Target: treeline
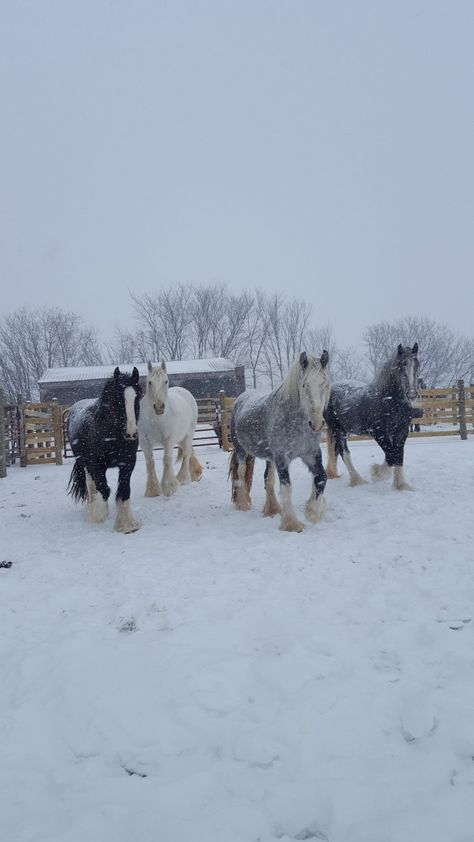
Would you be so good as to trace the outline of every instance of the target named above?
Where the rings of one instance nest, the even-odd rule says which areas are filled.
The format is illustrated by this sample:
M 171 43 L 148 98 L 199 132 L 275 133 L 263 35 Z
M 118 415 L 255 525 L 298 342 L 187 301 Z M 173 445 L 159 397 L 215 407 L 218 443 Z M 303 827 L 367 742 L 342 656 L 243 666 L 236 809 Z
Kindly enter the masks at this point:
M 48 367 L 113 364 L 130 364 L 147 360 L 225 357 L 245 366 L 250 384 L 274 386 L 282 379 L 289 365 L 301 349 L 319 355 L 324 347 L 329 351 L 332 379 L 369 380 L 400 342 L 410 344 L 419 341 L 421 373 L 426 386 L 451 385 L 461 376 L 471 383 L 474 379 L 474 340 L 459 336 L 446 325 L 424 317 L 407 316 L 392 323 L 382 322 L 368 327 L 363 334 L 361 349 L 337 345 L 332 326 L 317 324 L 311 305 L 304 301 L 256 290 L 233 294 L 226 286 L 215 284 L 196 286 L 177 284 L 142 296 L 131 294 L 131 308 L 135 321 L 134 329 L 116 327 L 114 335 L 106 341 L 100 341 L 97 333 L 76 314 L 52 308 L 33 310 L 24 307 L 0 318 L 0 385 L 12 401 L 19 392 L 28 400 L 37 398 L 37 381 Z

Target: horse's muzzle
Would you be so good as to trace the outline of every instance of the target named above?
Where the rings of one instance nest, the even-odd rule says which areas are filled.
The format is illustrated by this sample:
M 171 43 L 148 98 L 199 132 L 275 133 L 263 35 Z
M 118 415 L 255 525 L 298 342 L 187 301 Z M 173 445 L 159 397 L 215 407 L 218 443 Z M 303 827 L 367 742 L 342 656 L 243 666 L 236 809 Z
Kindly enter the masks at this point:
M 153 406 L 155 413 L 155 414 L 160 416 L 163 415 L 165 408 L 163 404 L 163 406 L 159 406 L 155 405 Z
M 323 428 L 323 424 L 319 425 L 320 426 L 315 426 L 311 420 L 308 421 L 309 425 L 312 431 L 316 433 L 320 433 L 321 432 Z

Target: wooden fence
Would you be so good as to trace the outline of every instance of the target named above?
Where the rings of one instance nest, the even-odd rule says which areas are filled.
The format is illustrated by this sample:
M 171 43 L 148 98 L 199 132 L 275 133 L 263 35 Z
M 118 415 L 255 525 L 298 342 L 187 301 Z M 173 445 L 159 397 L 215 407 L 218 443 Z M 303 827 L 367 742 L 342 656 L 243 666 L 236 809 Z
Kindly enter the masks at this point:
M 62 464 L 62 458 L 73 456 L 67 437 L 67 409 L 55 403 L 24 403 L 20 398 L 15 405 L 5 404 L 0 393 L 0 429 L 5 433 L 0 438 L 0 477 L 5 476 L 6 466 L 19 462 L 20 466 L 47 464 Z M 469 434 L 474 434 L 474 383 L 466 387 L 461 379 L 454 387 L 421 390 L 416 406 L 423 409 L 423 418 L 413 420 L 410 437 L 443 436 L 456 434 L 465 440 Z M 217 398 L 198 399 L 198 424 L 193 442 L 193 447 L 218 445 L 226 452 L 232 448 L 229 438 L 229 423 L 231 411 L 235 398 L 226 397 L 222 391 Z

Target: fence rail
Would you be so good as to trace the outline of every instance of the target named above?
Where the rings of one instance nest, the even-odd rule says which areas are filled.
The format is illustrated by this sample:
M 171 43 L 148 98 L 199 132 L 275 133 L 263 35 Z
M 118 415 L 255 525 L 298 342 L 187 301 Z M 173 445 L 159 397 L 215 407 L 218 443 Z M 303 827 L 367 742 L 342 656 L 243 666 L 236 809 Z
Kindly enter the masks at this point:
M 5 476 L 7 466 L 19 462 L 20 466 L 48 464 L 62 464 L 62 459 L 73 456 L 67 436 L 67 422 L 68 408 L 61 407 L 56 402 L 24 403 L 19 395 L 16 404 L 6 405 L 0 390 L 0 431 L 4 431 L 0 438 L 0 477 Z M 454 387 L 421 390 L 415 406 L 423 410 L 423 417 L 412 421 L 410 437 L 445 436 L 456 434 L 465 440 L 469 434 L 474 434 L 474 383 L 466 387 L 461 379 Z M 198 398 L 198 422 L 192 447 L 218 445 L 224 450 L 230 450 L 229 425 L 231 410 L 236 398 L 228 398 L 222 390 L 218 398 Z M 353 435 L 352 439 L 365 438 Z

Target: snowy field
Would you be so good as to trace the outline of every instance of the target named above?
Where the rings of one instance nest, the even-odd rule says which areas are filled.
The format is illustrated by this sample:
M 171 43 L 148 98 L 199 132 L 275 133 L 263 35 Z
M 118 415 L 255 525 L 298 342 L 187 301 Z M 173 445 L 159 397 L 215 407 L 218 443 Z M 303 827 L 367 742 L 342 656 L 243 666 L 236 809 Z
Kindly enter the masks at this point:
M 114 534 L 112 512 L 106 524 L 92 526 L 64 492 L 72 465 L 11 469 L 0 485 L 0 560 L 12 561 L 11 569 L 0 569 L 0 841 L 7 842 L 270 842 L 277 840 L 327 840 L 331 842 L 474 842 L 474 437 L 409 440 L 404 465 L 416 492 L 395 492 L 387 482 L 349 489 L 346 475 L 327 484 L 327 519 L 299 534 L 280 533 L 277 520 L 262 519 L 263 463 L 256 467 L 252 512 L 240 513 L 231 508 L 226 455 L 212 447 L 198 451 L 205 468 L 201 483 L 180 489 L 174 498 L 144 499 L 145 468 L 141 453 L 133 479 L 132 505 L 143 526 L 133 535 Z M 352 444 L 353 461 L 366 477 L 381 452 L 370 442 Z M 300 462 L 293 465 L 295 507 L 301 516 L 311 479 Z M 108 472 L 115 493 L 116 471 Z

